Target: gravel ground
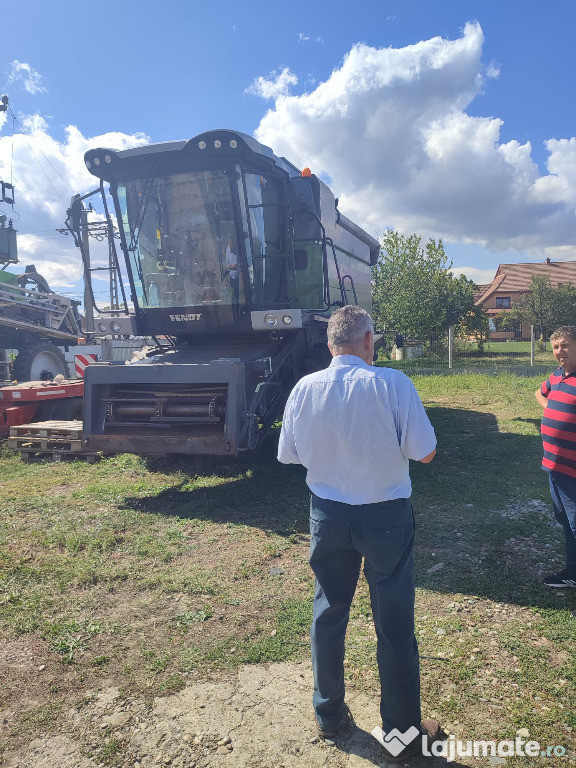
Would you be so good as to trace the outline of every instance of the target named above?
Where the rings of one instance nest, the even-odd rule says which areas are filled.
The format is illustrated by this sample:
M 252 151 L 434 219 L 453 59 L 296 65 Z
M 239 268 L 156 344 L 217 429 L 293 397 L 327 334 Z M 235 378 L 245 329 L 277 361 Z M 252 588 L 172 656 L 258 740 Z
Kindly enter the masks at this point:
M 232 681 L 195 683 L 175 695 L 155 699 L 151 709 L 143 699 L 122 697 L 117 688 L 108 688 L 95 692 L 89 704 L 80 710 L 71 709 L 61 727 L 68 733 L 77 735 L 37 737 L 19 754 L 5 755 L 5 768 L 96 768 L 102 765 L 102 747 L 108 743 L 107 764 L 133 768 L 156 768 L 162 766 L 177 768 L 220 768 L 227 765 L 237 768 L 358 768 L 389 765 L 369 731 L 378 723 L 378 701 L 357 692 L 351 692 L 348 701 L 357 726 L 345 737 L 334 742 L 319 740 L 315 735 L 310 699 L 312 682 L 309 665 L 283 663 L 264 666 L 253 665 L 242 668 Z M 426 761 L 427 766 L 444 763 L 441 758 Z

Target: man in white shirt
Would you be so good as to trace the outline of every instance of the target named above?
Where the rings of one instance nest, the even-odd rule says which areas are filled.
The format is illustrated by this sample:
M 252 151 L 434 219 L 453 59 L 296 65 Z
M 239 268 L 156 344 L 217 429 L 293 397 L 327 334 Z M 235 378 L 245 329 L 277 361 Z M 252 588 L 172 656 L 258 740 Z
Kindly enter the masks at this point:
M 310 527 L 311 534 L 310 563 L 316 577 L 311 643 L 315 689 L 313 699 L 318 733 L 324 738 L 336 737 L 348 727 L 351 717 L 345 703 L 344 671 L 345 633 L 362 561 L 369 586 L 377 641 L 377 656 L 381 685 L 382 730 L 376 729 L 387 759 L 402 760 L 420 752 L 424 736 L 429 744 L 445 736 L 435 720 L 421 721 L 419 659 L 414 630 L 414 567 L 413 558 L 414 520 L 410 497 L 409 459 L 428 463 L 435 457 L 435 434 L 412 382 L 402 373 L 393 369 L 373 367 L 374 333 L 370 315 L 358 306 L 344 306 L 333 313 L 328 324 L 328 346 L 333 357 L 330 367 L 302 378 L 294 388 L 286 404 L 278 454 L 279 462 L 305 465 L 311 496 Z M 395 728 L 403 735 L 409 730 L 409 744 L 398 754 Z

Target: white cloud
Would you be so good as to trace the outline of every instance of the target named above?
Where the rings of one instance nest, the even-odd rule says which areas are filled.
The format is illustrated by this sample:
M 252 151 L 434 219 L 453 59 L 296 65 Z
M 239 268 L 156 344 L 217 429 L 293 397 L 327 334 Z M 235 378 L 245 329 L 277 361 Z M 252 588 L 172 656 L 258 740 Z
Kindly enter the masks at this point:
M 28 133 L 15 133 L 13 137 L 0 135 L 0 166 L 5 181 L 10 173 L 15 187 L 15 204 L 13 208 L 0 203 L 0 210 L 14 220 L 14 226 L 18 232 L 18 252 L 20 264 L 14 270 L 33 262 L 40 273 L 46 277 L 52 289 L 81 296 L 83 291 L 81 283 L 82 269 L 80 255 L 71 238 L 57 233 L 55 229 L 63 227 L 72 194 L 82 194 L 97 187 L 99 181 L 85 169 L 83 155 L 90 148 L 100 146 L 123 149 L 147 143 L 149 139 L 141 134 L 131 135 L 115 132 L 86 138 L 76 126 L 68 126 L 65 131 L 65 138 L 62 142 L 51 136 L 46 121 L 39 115 L 32 115 L 20 120 Z M 92 259 L 95 265 L 108 262 L 107 244 L 91 240 Z
M 14 60 L 11 65 L 8 77 L 9 84 L 21 83 L 25 89 L 29 94 L 33 94 L 45 93 L 47 89 L 42 84 L 42 77 L 30 64 Z
M 304 43 L 308 42 L 312 39 L 310 36 L 303 33 L 298 33 L 298 43 Z M 323 45 L 325 42 L 324 38 L 320 35 L 316 35 L 313 41 L 317 43 Z
M 268 79 L 262 76 L 257 77 L 250 86 L 246 89 L 246 93 L 259 96 L 266 99 L 277 99 L 288 95 L 290 86 L 297 84 L 299 78 L 285 66 L 279 74 L 275 71 L 271 72 Z
M 43 235 L 24 234 L 18 233 L 18 247 L 20 262 L 22 269 L 26 264 L 34 263 L 40 273 L 48 282 L 52 289 L 66 292 L 76 290 L 78 281 L 82 279 L 82 267 L 79 252 L 73 245 L 71 238 L 65 238 L 55 233 L 51 236 L 47 232 Z M 51 252 L 46 259 L 46 251 Z M 59 256 L 57 260 L 53 260 L 55 255 Z
M 495 62 L 491 62 L 486 68 L 485 73 L 487 78 L 498 78 L 500 75 L 500 68 Z
M 496 268 L 483 269 L 467 266 L 461 267 L 454 267 L 450 269 L 456 277 L 463 275 L 469 279 L 474 281 L 477 285 L 481 285 L 490 283 L 494 277 L 496 272 Z
M 353 47 L 338 70 L 313 90 L 300 96 L 282 95 L 262 119 L 255 136 L 280 154 L 320 175 L 329 176 L 342 211 L 377 235 L 390 226 L 409 232 L 423 230 L 452 242 L 476 242 L 494 250 L 531 250 L 576 245 L 574 218 L 576 203 L 576 138 L 547 141 L 548 173 L 543 176 L 532 158 L 532 144 L 515 141 L 500 143 L 501 120 L 496 117 L 471 117 L 465 109 L 499 71 L 494 64 L 482 65 L 483 31 L 478 23 L 467 24 L 458 40 L 435 38 L 398 49 L 379 49 L 360 44 Z
M 541 255 L 542 259 L 549 258 L 553 261 L 572 261 L 576 260 L 576 246 L 558 246 L 556 247 L 552 246 L 544 249 Z

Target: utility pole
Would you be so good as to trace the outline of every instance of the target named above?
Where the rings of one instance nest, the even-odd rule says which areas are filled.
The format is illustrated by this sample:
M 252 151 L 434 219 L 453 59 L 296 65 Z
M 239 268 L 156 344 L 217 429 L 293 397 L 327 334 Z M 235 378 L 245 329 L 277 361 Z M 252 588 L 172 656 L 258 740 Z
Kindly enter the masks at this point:
M 82 204 L 80 215 L 81 244 L 83 256 L 84 280 L 84 301 L 85 323 L 85 331 L 92 334 L 95 330 L 94 319 L 94 310 L 92 296 L 90 289 L 91 280 L 89 238 L 89 234 L 86 207 Z
M 13 221 L 10 220 L 6 229 L 5 225 L 7 217 L 3 214 L 0 218 L 0 264 L 18 263 L 16 235 L 16 230 L 13 229 Z M 15 202 L 14 188 L 13 184 L 0 180 L 0 203 L 5 203 L 13 206 Z M 0 113 L 6 112 L 9 107 L 9 99 L 7 95 L 0 96 Z
M 113 239 L 114 237 L 114 230 L 113 221 L 109 215 L 107 218 L 109 251 L 109 271 L 110 293 L 110 310 L 119 310 L 118 280 L 115 259 Z

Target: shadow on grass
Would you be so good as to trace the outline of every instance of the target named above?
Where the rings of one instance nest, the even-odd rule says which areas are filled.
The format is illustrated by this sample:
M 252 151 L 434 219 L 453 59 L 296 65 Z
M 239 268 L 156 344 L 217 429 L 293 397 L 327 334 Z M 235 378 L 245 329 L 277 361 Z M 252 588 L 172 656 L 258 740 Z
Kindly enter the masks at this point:
M 511 421 L 519 422 L 532 425 L 538 432 L 540 428 L 541 421 L 540 419 L 530 418 L 514 417 Z
M 558 594 L 541 584 L 541 571 L 562 570 L 563 540 L 549 508 L 547 475 L 540 470 L 541 444 L 534 419 L 519 419 L 534 428 L 527 434 L 500 432 L 494 415 L 472 410 L 432 407 L 428 410 L 438 438 L 438 455 L 430 465 L 412 464 L 413 498 L 417 523 L 416 557 L 418 587 L 441 592 L 468 594 L 523 605 L 558 608 Z M 150 462 L 150 469 L 158 468 L 165 474 L 178 473 L 181 484 L 144 498 L 125 498 L 124 506 L 154 514 L 258 527 L 282 536 L 308 533 L 308 495 L 303 467 L 279 464 L 276 460 L 277 433 L 266 439 L 258 452 L 233 459 L 182 457 Z
M 148 468 L 167 474 L 177 474 L 181 478 L 179 484 L 154 495 L 141 498 L 127 498 L 123 505 L 128 508 L 183 519 L 199 519 L 224 524 L 228 523 L 258 527 L 280 535 L 308 532 L 309 493 L 305 483 L 305 470 L 299 465 L 280 465 L 276 458 L 279 429 L 271 432 L 256 453 L 242 454 L 238 458 L 218 457 L 173 457 L 148 459 Z
M 413 465 L 412 470 L 417 526 L 417 586 L 438 592 L 467 594 L 515 604 L 544 608 L 559 608 L 564 601 L 572 608 L 576 607 L 576 595 L 570 592 L 560 600 L 558 592 L 542 585 L 542 574 L 563 569 L 564 543 L 560 528 L 554 522 L 549 499 L 547 474 L 541 470 L 542 450 L 538 419 L 511 419 L 531 427 L 530 434 L 500 431 L 494 415 L 475 411 L 437 407 L 428 410 L 438 438 L 438 456 L 429 466 Z

